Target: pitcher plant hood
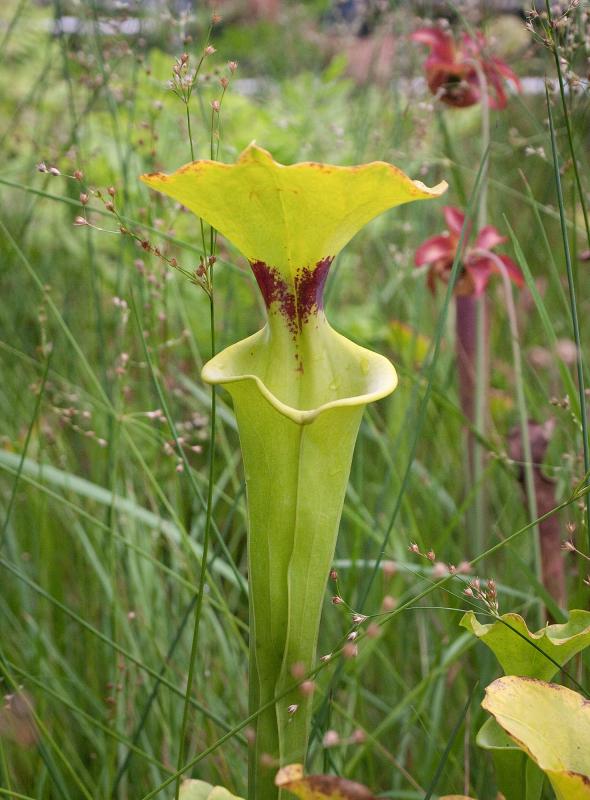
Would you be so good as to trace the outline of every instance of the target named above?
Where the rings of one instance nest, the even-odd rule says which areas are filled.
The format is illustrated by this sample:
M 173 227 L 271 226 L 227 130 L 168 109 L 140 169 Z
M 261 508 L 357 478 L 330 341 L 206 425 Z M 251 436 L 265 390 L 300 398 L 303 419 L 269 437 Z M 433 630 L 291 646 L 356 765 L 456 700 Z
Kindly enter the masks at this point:
M 204 366 L 203 379 L 210 383 L 228 384 L 249 379 L 255 381 L 264 397 L 281 412 L 299 423 L 311 422 L 320 412 L 336 405 L 364 404 L 391 393 L 397 381 L 394 369 L 386 359 L 346 340 L 329 327 L 323 311 L 323 288 L 334 257 L 364 225 L 384 211 L 408 202 L 439 197 L 446 189 L 445 181 L 430 189 L 384 161 L 348 167 L 308 162 L 286 166 L 276 163 L 268 152 L 252 143 L 232 165 L 206 160 L 191 162 L 171 174 L 153 173 L 142 178 L 148 186 L 174 198 L 218 230 L 247 257 L 268 310 L 268 324 L 257 334 L 225 350 Z

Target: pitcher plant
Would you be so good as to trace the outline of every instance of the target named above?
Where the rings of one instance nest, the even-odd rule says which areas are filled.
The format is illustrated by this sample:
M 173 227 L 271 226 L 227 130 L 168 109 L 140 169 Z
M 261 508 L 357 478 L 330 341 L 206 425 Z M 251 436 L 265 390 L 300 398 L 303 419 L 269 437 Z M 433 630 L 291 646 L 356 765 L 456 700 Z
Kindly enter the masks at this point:
M 314 664 L 322 605 L 336 540 L 356 437 L 365 405 L 388 395 L 396 388 L 397 375 L 388 359 L 349 341 L 331 327 L 324 312 L 323 289 L 335 256 L 364 225 L 385 210 L 411 201 L 436 198 L 447 189 L 444 181 L 431 189 L 383 161 L 348 168 L 307 162 L 286 166 L 276 163 L 268 152 L 253 144 L 231 165 L 205 160 L 192 162 L 169 175 L 159 173 L 142 176 L 148 186 L 174 198 L 225 236 L 248 260 L 267 308 L 267 322 L 260 331 L 222 351 L 206 364 L 201 373 L 205 382 L 225 386 L 232 398 L 238 426 L 246 480 L 249 524 L 248 559 L 250 598 L 250 713 L 269 703 L 257 718 L 249 768 L 249 798 L 272 800 L 280 795 L 273 778 L 277 767 L 306 758 L 313 700 L 294 687 L 293 668 L 307 673 Z

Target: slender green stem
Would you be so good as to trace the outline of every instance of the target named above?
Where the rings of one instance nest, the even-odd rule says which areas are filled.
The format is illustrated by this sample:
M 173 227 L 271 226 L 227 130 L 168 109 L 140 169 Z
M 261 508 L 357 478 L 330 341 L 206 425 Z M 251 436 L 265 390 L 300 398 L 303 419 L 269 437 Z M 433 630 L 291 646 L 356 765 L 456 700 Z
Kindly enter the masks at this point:
M 546 99 L 550 124 L 552 152 L 554 163 L 554 169 L 567 274 L 572 321 L 576 346 L 576 358 L 583 442 L 584 471 L 587 476 L 590 472 L 590 447 L 588 437 L 587 419 L 581 341 L 578 318 L 572 262 L 565 220 L 565 210 L 559 166 L 558 152 L 552 113 L 548 91 L 546 86 Z M 566 128 L 571 158 L 589 246 L 590 244 L 590 228 L 584 191 L 581 182 L 568 110 L 565 98 L 565 91 L 556 35 L 549 0 L 545 0 L 549 23 L 551 27 L 552 46 L 560 90 L 560 95 Z M 590 497 L 586 495 L 586 527 L 588 547 L 590 553 Z
M 556 29 L 552 27 L 553 35 L 552 33 L 553 44 L 552 48 L 560 90 L 560 97 L 563 110 L 570 153 L 574 175 L 585 227 L 589 247 L 590 245 L 590 222 L 587 209 L 586 198 L 581 181 L 579 167 L 574 145 L 573 133 L 567 107 L 561 62 L 559 57 L 557 40 L 554 32 Z M 550 26 L 552 22 L 552 14 L 549 0 L 546 0 L 546 7 Z
M 4 796 L 12 798 L 16 798 L 16 800 L 36 800 L 28 795 L 26 795 L 7 789 L 0 787 L 0 795 L 4 795 Z
M 2 40 L 0 43 L 0 58 L 4 58 L 4 51 L 26 6 L 29 2 L 29 0 L 20 0 L 20 1 L 10 21 L 6 27 Z
M 186 112 L 187 126 L 190 148 L 191 156 L 191 160 L 194 161 L 195 159 L 194 153 L 194 149 L 191 125 L 190 110 L 189 104 L 190 103 L 186 102 L 185 106 L 186 108 Z
M 454 725 L 444 751 L 440 759 L 436 770 L 429 787 L 424 797 L 424 800 L 430 800 L 441 776 L 449 756 L 456 737 L 464 721 L 472 701 L 479 682 L 476 682 L 473 687 L 464 706 L 461 714 Z
M 206 577 L 209 546 L 211 535 L 214 486 L 216 426 L 216 393 L 215 386 L 211 386 L 208 475 L 208 484 L 205 526 L 203 540 L 203 550 L 196 604 L 184 706 L 180 731 L 177 770 L 181 769 L 185 756 L 188 721 L 191 706 L 190 701 L 194 682 L 196 658 L 198 647 L 200 626 Z M 214 288 L 213 283 L 213 260 L 215 252 L 216 236 L 212 227 L 210 237 L 209 261 L 207 254 L 203 220 L 200 218 L 200 225 L 203 248 L 203 264 L 207 270 L 210 319 L 210 339 L 211 359 L 216 353 Z M 191 156 L 194 162 L 194 149 L 190 119 L 189 96 L 186 103 L 187 122 Z M 210 134 L 210 148 L 211 160 L 214 156 L 214 111 L 212 111 Z M 181 778 L 179 774 L 175 784 L 175 800 L 179 800 Z M 211 32 L 211 27 L 206 38 L 208 44 Z
M 31 278 L 41 293 L 45 302 L 55 316 L 70 345 L 80 360 L 89 380 L 97 392 L 99 400 L 110 406 L 110 400 L 93 370 L 88 360 L 57 307 L 46 287 L 37 274 L 15 238 L 0 218 L 0 229 L 9 242 Z
M 11 788 L 11 780 L 9 767 L 3 742 L 3 737 L 0 737 L 0 780 L 5 783 L 9 792 L 10 792 Z
M 546 99 L 550 129 L 552 153 L 554 164 L 554 170 L 560 217 L 569 294 L 571 314 L 576 351 L 576 360 L 583 446 L 584 470 L 586 477 L 590 471 L 590 452 L 588 436 L 588 425 L 586 408 L 585 385 L 584 372 L 582 358 L 582 349 L 577 307 L 575 285 L 569 241 L 565 221 L 565 209 L 560 172 L 559 159 L 552 110 L 548 90 L 546 86 Z M 588 541 L 588 547 L 590 552 L 590 497 L 586 494 L 586 529 Z
M 161 684 L 161 680 L 159 678 L 154 684 L 151 690 L 146 703 L 140 717 L 140 720 L 132 737 L 125 758 L 119 767 L 112 787 L 111 798 L 115 797 L 118 787 L 123 777 L 129 766 L 132 756 L 137 750 L 136 745 L 138 744 L 141 733 L 145 726 L 149 713 L 154 702 Z M 195 594 L 191 599 L 169 647 L 160 671 L 160 676 L 163 676 L 168 667 L 173 654 L 182 637 L 187 622 L 196 604 L 197 597 Z
M 536 520 L 538 514 L 535 489 L 531 447 L 523 377 L 521 352 L 517 318 L 510 278 L 502 260 L 492 253 L 485 251 L 485 256 L 494 262 L 502 278 L 510 330 L 515 382 L 515 388 L 524 461 L 523 467 L 525 480 L 526 494 L 530 520 Z M 533 529 L 534 539 L 534 559 L 535 573 L 539 581 L 543 583 L 543 574 L 541 558 L 540 535 L 539 527 L 535 525 Z M 542 609 L 538 609 L 541 617 L 538 624 L 543 625 L 543 616 Z
M 16 475 L 14 481 L 2 529 L 0 533 L 0 550 L 4 543 L 10 521 L 18 487 L 29 446 L 32 433 L 37 420 L 48 376 L 53 351 L 51 351 L 46 361 L 39 391 L 38 392 L 32 418 L 27 432 Z
M 203 542 L 203 549 L 195 615 L 184 706 L 181 727 L 177 770 L 181 769 L 185 757 L 186 733 L 190 708 L 190 698 L 192 692 L 202 610 L 212 519 L 215 458 L 216 412 L 216 400 L 215 387 L 211 386 L 210 424 L 210 442 L 206 518 Z M 216 351 L 215 326 L 215 315 L 212 276 L 210 276 L 210 324 L 211 352 L 213 357 Z M 180 776 L 176 779 L 175 798 L 178 800 L 180 789 Z

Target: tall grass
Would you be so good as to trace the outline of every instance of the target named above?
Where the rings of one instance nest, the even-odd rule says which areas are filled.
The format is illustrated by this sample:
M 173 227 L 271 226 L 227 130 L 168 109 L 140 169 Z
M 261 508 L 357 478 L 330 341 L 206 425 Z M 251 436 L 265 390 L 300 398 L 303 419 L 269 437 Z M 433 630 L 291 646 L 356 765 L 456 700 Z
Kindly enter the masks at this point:
M 52 27 L 74 7 L 9 0 L 0 11 L 1 270 L 0 499 L 3 511 L 0 559 L 0 668 L 5 705 L 0 711 L 0 796 L 48 799 L 171 797 L 177 774 L 200 564 L 206 561 L 202 614 L 181 770 L 245 795 L 248 729 L 247 652 L 246 497 L 234 416 L 226 394 L 217 395 L 216 437 L 210 437 L 211 397 L 199 378 L 199 367 L 211 352 L 209 298 L 118 231 L 118 222 L 94 197 L 87 207 L 89 221 L 112 234 L 71 224 L 83 212 L 80 190 L 114 186 L 123 224 L 192 271 L 205 253 L 192 217 L 139 186 L 141 172 L 173 169 L 190 157 L 185 110 L 166 87 L 175 57 L 198 49 L 209 24 L 208 13 L 180 24 L 139 9 L 140 36 L 104 35 L 105 10 L 93 0 L 75 6 L 81 32 L 55 37 Z M 463 792 L 485 800 L 496 795 L 491 765 L 473 743 L 484 716 L 479 706 L 482 689 L 498 672 L 497 664 L 457 625 L 461 611 L 474 606 L 463 590 L 485 555 L 485 575 L 497 579 L 501 611 L 518 610 L 534 624 L 540 613 L 564 618 L 535 573 L 533 523 L 508 452 L 508 432 L 523 418 L 558 421 L 543 470 L 554 479 L 564 539 L 573 528 L 579 549 L 586 550 L 584 428 L 588 281 L 579 256 L 588 246 L 579 189 L 587 192 L 587 98 L 570 89 L 550 93 L 551 131 L 544 96 L 514 96 L 508 113 L 491 116 L 487 219 L 509 236 L 528 285 L 514 300 L 521 360 L 518 398 L 503 283 L 490 284 L 491 424 L 481 442 L 487 512 L 484 540 L 472 566 L 462 565 L 473 551 L 472 513 L 479 489 L 464 487 L 463 419 L 457 394 L 450 293 L 429 294 L 412 258 L 418 243 L 443 229 L 440 207 L 401 208 L 366 228 L 341 255 L 327 290 L 328 316 L 347 335 L 390 356 L 400 371 L 400 389 L 365 416 L 355 455 L 336 558 L 339 591 L 347 606 L 326 604 L 319 650 L 333 659 L 319 663 L 311 765 L 363 781 L 384 798 Z M 327 58 L 317 35 L 304 54 L 301 42 L 320 14 L 315 4 L 286 7 L 287 24 L 224 19 L 212 39 L 216 49 L 190 106 L 195 157 L 210 157 L 210 102 L 218 95 L 216 69 L 237 58 L 240 67 L 224 101 L 219 160 L 229 161 L 254 138 L 284 163 L 309 158 L 343 164 L 386 159 L 427 182 L 450 179 L 449 205 L 476 195 L 481 158 L 479 109 L 445 110 L 404 79 L 419 75 L 422 54 L 407 44 L 408 8 L 394 9 L 388 19 L 398 41 L 389 81 L 356 85 L 345 75 L 341 57 Z M 243 261 L 220 239 L 215 268 L 215 336 L 218 349 L 259 328 L 264 314 Z M 521 74 L 554 75 L 553 52 L 518 32 L 514 51 Z M 361 635 L 356 659 L 338 655 L 352 622 L 346 606 L 374 616 L 379 627 Z M 567 555 L 568 608 L 589 606 L 583 563 Z M 411 542 L 437 555 L 434 565 L 408 551 Z M 340 745 L 326 749 L 321 742 L 328 729 L 339 732 Z M 583 685 L 588 681 L 583 661 L 569 669 Z M 37 172 L 41 160 L 63 174 Z M 82 169 L 83 184 L 69 177 Z

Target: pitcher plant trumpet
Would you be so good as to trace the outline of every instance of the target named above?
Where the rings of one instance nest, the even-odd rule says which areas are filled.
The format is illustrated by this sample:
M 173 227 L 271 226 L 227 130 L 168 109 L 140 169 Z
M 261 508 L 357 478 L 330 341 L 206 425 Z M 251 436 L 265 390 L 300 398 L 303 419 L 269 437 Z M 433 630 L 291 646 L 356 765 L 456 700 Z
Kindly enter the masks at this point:
M 272 704 L 272 700 L 294 685 L 293 666 L 308 672 L 315 663 L 315 651 L 326 584 L 333 557 L 354 446 L 365 405 L 391 394 L 397 384 L 396 370 L 386 358 L 353 343 L 332 329 L 324 313 L 323 289 L 332 262 L 341 249 L 370 219 L 399 204 L 438 197 L 447 189 L 444 181 L 431 189 L 383 161 L 348 168 L 307 162 L 283 167 L 269 153 L 253 144 L 231 165 L 205 160 L 193 162 L 168 175 L 160 173 L 142 176 L 148 186 L 174 198 L 225 236 L 248 260 L 267 308 L 267 321 L 262 330 L 222 351 L 205 365 L 201 374 L 206 383 L 223 385 L 231 395 L 237 419 L 247 487 L 249 525 L 248 556 L 250 599 L 250 711 L 271 703 L 257 718 L 249 768 L 249 799 L 270 800 L 279 796 L 270 762 L 280 766 L 305 759 L 313 700 L 294 689 Z

